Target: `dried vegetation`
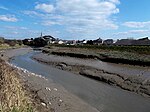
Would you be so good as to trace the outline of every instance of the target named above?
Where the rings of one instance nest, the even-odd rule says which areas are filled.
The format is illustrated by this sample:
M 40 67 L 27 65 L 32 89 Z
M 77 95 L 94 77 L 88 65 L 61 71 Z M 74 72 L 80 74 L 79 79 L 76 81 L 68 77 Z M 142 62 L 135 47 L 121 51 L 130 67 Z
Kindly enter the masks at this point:
M 27 93 L 24 88 L 24 87 L 19 78 L 19 76 L 15 70 L 11 67 L 5 63 L 6 62 L 0 59 L 0 112 L 33 112 L 33 110 L 31 104 L 30 99 L 27 95 Z

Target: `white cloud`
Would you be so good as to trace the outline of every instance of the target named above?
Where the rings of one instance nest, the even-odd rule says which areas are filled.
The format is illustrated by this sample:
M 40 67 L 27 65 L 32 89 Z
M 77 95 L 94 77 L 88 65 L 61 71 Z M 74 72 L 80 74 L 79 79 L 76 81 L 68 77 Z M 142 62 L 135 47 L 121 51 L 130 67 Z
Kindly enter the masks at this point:
M 71 26 L 75 27 L 82 27 L 87 29 L 87 28 L 91 27 L 99 29 L 116 29 L 119 27 L 111 20 L 111 16 L 114 14 L 115 14 L 119 13 L 119 9 L 115 6 L 120 2 L 117 0 L 107 0 L 103 1 L 93 0 L 57 0 L 55 9 L 55 13 L 53 13 L 54 16 L 58 16 L 61 18 L 57 18 L 53 21 L 57 21 L 55 22 L 60 23 L 63 25 L 67 26 L 67 27 Z M 46 18 L 46 17 L 51 21 L 52 17 L 46 16 L 46 14 L 44 18 Z
M 108 0 L 103 1 L 93 0 L 59 0 L 56 5 L 56 9 L 63 14 L 63 18 L 59 19 L 58 21 L 62 23 L 67 26 L 67 29 L 68 31 L 73 28 L 72 27 L 78 31 L 84 33 L 85 31 L 89 31 L 85 33 L 91 33 L 91 31 L 96 30 L 93 32 L 97 31 L 109 29 L 116 29 L 119 27 L 111 20 L 111 16 L 114 14 L 115 14 L 119 13 L 119 9 L 116 6 L 117 3 L 111 2 Z
M 37 4 L 35 7 L 36 10 L 40 10 L 47 13 L 52 13 L 50 12 L 54 11 L 54 6 L 50 4 L 46 4 L 42 3 L 44 4 Z
M 63 31 L 66 31 L 66 33 L 77 33 L 75 34 L 82 33 L 86 33 L 86 35 L 89 35 L 93 33 L 98 33 L 104 30 L 109 30 L 107 29 L 113 30 L 118 28 L 118 26 L 113 18 L 114 15 L 119 13 L 119 8 L 118 10 L 117 5 L 121 2 L 118 0 L 56 0 L 55 5 L 54 4 L 50 4 L 42 3 L 44 4 L 36 3 L 37 4 L 35 7 L 36 10 L 32 11 L 26 11 L 25 14 L 38 18 L 41 20 L 41 24 L 45 26 L 49 26 L 51 27 L 54 25 L 59 25 L 63 26 Z M 48 13 L 42 13 L 37 11 L 37 9 L 43 11 Z M 47 5 L 50 8 L 46 8 Z
M 144 22 L 136 22 L 132 21 L 134 22 L 130 21 L 132 22 L 126 22 L 122 25 L 132 28 L 139 28 L 150 27 L 150 21 Z
M 0 6 L 0 9 L 7 10 L 9 9 L 3 6 Z
M 1 35 L 4 37 L 12 39 L 16 38 L 20 39 L 25 38 L 29 37 L 27 38 L 32 37 L 38 37 L 39 34 L 40 36 L 40 31 L 34 31 L 33 29 L 25 28 L 27 27 L 15 26 L 2 26 L 2 30 L 3 28 L 4 30 L 0 32 L 0 36 Z
M 25 11 L 24 13 L 28 15 L 33 15 L 40 16 L 45 21 L 51 21 L 48 23 L 62 23 L 60 24 L 65 25 L 69 26 L 72 25 L 78 27 L 83 27 L 90 26 L 95 28 L 105 29 L 103 28 L 110 29 L 116 29 L 119 27 L 111 20 L 111 16 L 114 14 L 115 14 L 119 13 L 119 9 L 116 6 L 119 2 L 120 4 L 119 0 L 107 0 L 103 1 L 93 0 L 57 0 L 56 2 L 56 6 L 54 7 L 53 5 L 49 4 L 37 4 L 35 7 L 35 9 L 43 10 L 43 11 L 51 13 L 52 14 L 42 14 L 35 11 Z M 55 11 L 53 12 L 51 11 L 55 9 Z M 50 8 L 45 8 L 48 7 Z M 53 24 L 48 24 L 51 25 Z M 55 22 L 52 22 L 53 21 Z
M 17 30 L 15 31 L 20 30 L 27 30 L 29 28 L 23 27 L 11 26 L 5 26 L 4 28 L 11 30 Z
M 145 36 L 150 35 L 150 30 L 128 30 L 130 31 L 120 32 L 113 34 L 113 36 L 118 38 L 123 37 L 121 38 L 134 37 Z
M 15 31 L 10 33 L 14 34 L 19 34 L 19 32 Z
M 32 15 L 40 16 L 40 14 L 35 11 L 33 11 L 27 10 L 22 12 L 27 15 L 34 16 Z
M 15 16 L 11 15 L 0 15 L 0 21 L 11 22 L 17 22 L 18 20 Z
M 56 25 L 60 25 L 60 23 L 59 22 L 51 21 L 44 21 L 42 24 L 42 25 L 47 26 Z
M 118 4 L 120 4 L 120 1 L 118 0 L 108 0 L 111 2 Z

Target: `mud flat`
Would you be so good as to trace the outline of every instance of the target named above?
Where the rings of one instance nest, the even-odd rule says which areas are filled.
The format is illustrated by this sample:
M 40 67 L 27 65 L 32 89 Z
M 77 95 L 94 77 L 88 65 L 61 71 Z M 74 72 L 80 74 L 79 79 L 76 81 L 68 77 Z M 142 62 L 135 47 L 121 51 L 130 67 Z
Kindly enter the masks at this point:
M 59 69 L 69 71 L 78 74 L 103 82 L 104 82 L 111 85 L 119 87 L 125 90 L 131 91 L 146 97 L 150 97 L 150 75 L 149 77 L 150 72 L 148 67 L 143 67 L 127 65 L 120 65 L 107 63 L 98 61 L 99 60 L 93 59 L 83 59 L 70 57 L 62 56 L 50 55 L 41 53 L 31 57 L 39 62 L 44 63 L 50 65 Z

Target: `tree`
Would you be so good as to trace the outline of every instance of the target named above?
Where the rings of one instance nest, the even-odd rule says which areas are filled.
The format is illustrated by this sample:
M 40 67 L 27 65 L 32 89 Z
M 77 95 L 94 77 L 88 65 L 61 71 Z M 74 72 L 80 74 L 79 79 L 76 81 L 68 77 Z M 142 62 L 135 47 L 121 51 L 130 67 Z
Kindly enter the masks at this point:
M 87 43 L 87 44 L 92 45 L 93 45 L 93 41 L 92 40 L 88 40 Z

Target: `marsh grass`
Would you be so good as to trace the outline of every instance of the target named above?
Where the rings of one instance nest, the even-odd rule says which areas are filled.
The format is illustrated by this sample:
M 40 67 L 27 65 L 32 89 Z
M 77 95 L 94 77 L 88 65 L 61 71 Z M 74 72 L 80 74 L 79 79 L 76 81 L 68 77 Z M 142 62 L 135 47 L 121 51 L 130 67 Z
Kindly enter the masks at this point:
M 100 52 L 99 55 L 102 56 L 110 58 L 115 58 L 113 59 L 117 58 L 120 59 L 124 59 L 134 61 L 135 61 L 150 62 L 150 55 L 137 54 L 137 53 L 126 52 L 114 51 L 111 51 L 107 52 Z
M 99 45 L 50 45 L 45 47 L 47 48 L 51 47 L 50 48 L 54 47 L 69 48 L 78 48 L 82 49 L 95 50 L 100 50 L 109 51 L 113 51 L 128 52 L 142 54 L 147 54 L 148 55 L 149 54 L 150 56 L 150 46 L 116 46 L 112 45 L 114 46 L 101 45 L 97 46 Z
M 7 44 L 0 44 L 0 50 L 3 49 L 7 49 L 11 47 Z
M 42 50 L 44 51 L 42 52 L 55 55 L 66 56 L 81 58 L 92 58 L 101 60 L 107 62 L 116 63 L 120 63 L 134 65 L 146 66 L 150 66 L 150 46 L 106 46 L 102 45 L 98 46 L 92 45 L 82 45 L 84 46 L 79 45 L 75 46 L 60 45 L 51 46 L 54 48 L 52 49 L 47 48 L 49 47 L 44 47 L 46 48 Z
M 16 44 L 15 46 L 11 46 L 7 44 L 0 44 L 0 50 L 9 49 L 14 48 L 12 49 L 23 47 L 25 46 L 23 45 Z

